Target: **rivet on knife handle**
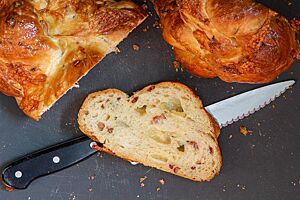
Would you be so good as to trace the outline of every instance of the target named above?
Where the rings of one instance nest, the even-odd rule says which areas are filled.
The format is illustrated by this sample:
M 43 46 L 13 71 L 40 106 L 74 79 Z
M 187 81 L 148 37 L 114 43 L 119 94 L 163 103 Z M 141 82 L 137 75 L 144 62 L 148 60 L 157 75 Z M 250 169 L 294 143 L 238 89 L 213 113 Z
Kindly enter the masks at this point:
M 37 152 L 35 152 L 15 161 L 5 168 L 2 173 L 2 177 L 4 182 L 7 186 L 12 187 L 16 189 L 23 189 L 27 188 L 30 183 L 37 178 L 59 171 L 65 168 L 75 164 L 88 157 L 94 154 L 98 150 L 92 149 L 90 145 L 93 141 L 85 137 L 82 137 L 71 140 L 55 145 Z

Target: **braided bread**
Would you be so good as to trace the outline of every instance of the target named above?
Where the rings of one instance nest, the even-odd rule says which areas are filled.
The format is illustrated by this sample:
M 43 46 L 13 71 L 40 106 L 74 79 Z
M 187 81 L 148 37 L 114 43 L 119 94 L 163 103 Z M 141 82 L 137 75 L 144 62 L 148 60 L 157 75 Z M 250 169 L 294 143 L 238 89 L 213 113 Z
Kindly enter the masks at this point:
M 270 82 L 281 73 L 289 68 L 297 56 L 299 57 L 300 47 L 297 38 L 297 32 L 300 24 L 296 21 L 289 21 L 275 12 L 252 0 L 153 0 L 155 8 L 159 16 L 163 31 L 163 36 L 167 42 L 173 46 L 176 58 L 189 71 L 193 74 L 203 77 L 209 78 L 218 77 L 227 82 L 260 83 Z
M 78 81 L 83 76 L 118 45 L 129 33 L 145 19 L 146 13 L 139 7 L 130 1 L 96 0 L 18 0 L 0 0 L 0 90 L 7 95 L 15 97 L 19 106 L 27 115 L 36 120 L 40 119 L 42 114 L 48 109 Z

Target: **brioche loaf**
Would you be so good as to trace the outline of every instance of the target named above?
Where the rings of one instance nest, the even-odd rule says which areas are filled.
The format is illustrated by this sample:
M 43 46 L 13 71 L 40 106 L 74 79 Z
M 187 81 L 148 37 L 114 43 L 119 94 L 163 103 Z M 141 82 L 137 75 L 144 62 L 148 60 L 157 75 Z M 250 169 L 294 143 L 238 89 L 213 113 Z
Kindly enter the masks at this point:
M 163 36 L 167 42 L 173 46 L 176 58 L 189 71 L 193 74 L 203 77 L 209 78 L 218 77 L 227 82 L 260 83 L 265 83 L 271 81 L 284 71 L 288 69 L 296 58 L 300 58 L 300 47 L 297 37 L 297 32 L 300 28 L 299 21 L 288 20 L 263 5 L 252 0 L 152 0 L 158 13 L 163 30 Z
M 145 19 L 146 15 L 145 11 L 130 1 L 95 0 L 0 0 L 0 90 L 7 95 L 15 97 L 19 106 L 27 115 L 36 120 L 40 119 L 42 114 L 48 109 L 78 81 L 83 76 L 118 45 L 129 33 Z
M 90 94 L 86 99 L 83 104 L 78 115 L 78 121 L 80 129 L 88 136 L 94 140 L 103 144 L 101 150 L 120 157 L 129 161 L 133 161 L 184 177 L 196 181 L 207 181 L 211 179 L 219 172 L 221 165 L 221 156 L 217 140 L 219 133 L 219 128 L 211 117 L 205 110 L 202 105 L 201 100 L 186 86 L 179 83 L 167 82 L 147 86 L 130 97 L 122 91 L 115 89 L 109 89 Z

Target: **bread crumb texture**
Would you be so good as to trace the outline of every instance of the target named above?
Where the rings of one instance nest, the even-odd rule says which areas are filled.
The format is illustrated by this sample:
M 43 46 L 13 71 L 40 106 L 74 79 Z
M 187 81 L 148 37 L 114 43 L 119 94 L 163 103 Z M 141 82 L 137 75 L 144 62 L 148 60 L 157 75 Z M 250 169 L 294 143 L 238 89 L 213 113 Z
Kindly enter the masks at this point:
M 219 128 L 202 106 L 201 100 L 194 94 L 192 90 L 183 84 L 171 82 L 164 82 L 154 85 L 150 85 L 135 93 L 130 97 L 122 91 L 115 89 L 109 89 L 97 92 L 89 95 L 83 104 L 78 116 L 79 127 L 86 135 L 103 144 L 101 150 L 125 159 L 131 162 L 133 161 L 165 171 L 180 176 L 197 181 L 206 181 L 211 179 L 219 172 L 221 165 L 221 156 L 217 140 L 219 133 Z M 146 177 L 140 179 L 140 183 L 144 181 Z M 162 179 L 161 184 L 165 183 Z

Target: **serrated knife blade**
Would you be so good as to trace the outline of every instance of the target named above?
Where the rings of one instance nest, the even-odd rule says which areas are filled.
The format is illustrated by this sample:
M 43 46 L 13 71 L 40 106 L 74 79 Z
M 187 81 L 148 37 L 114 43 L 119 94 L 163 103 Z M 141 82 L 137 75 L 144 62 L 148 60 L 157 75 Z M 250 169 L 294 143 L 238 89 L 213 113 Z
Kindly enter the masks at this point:
M 268 104 L 273 101 L 291 87 L 295 82 L 293 79 L 288 81 L 280 82 L 255 89 L 218 102 L 211 105 L 204 107 L 215 119 L 221 128 L 233 123 L 250 115 L 264 107 Z
M 34 180 L 40 177 L 48 175 L 66 168 L 75 164 L 96 153 L 98 148 L 95 148 L 95 142 L 85 136 L 82 136 L 41 150 L 36 152 L 31 153 L 7 165 L 2 172 L 2 179 L 5 185 L 17 189 L 25 189 Z M 263 107 L 272 101 L 296 82 L 294 81 L 287 81 L 278 83 L 253 90 L 241 94 L 224 100 L 206 107 L 205 107 L 208 112 L 210 112 L 217 121 L 221 127 L 225 127 L 227 125 L 245 117 Z

